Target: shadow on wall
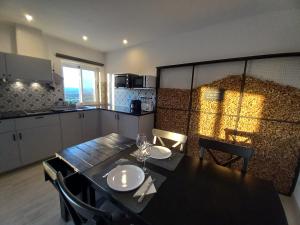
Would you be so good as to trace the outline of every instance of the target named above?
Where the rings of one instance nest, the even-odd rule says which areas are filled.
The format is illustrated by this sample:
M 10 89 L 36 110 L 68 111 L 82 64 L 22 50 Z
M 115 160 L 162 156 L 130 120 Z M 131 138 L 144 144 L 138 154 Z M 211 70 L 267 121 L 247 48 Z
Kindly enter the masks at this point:
M 198 143 L 198 139 L 200 136 L 251 147 L 256 150 L 249 165 L 249 172 L 260 178 L 273 181 L 277 189 L 283 193 L 289 193 L 292 185 L 299 157 L 300 124 L 300 90 L 292 87 L 280 85 L 270 81 L 264 81 L 251 77 L 246 77 L 243 94 L 240 89 L 241 85 L 241 76 L 230 76 L 211 84 L 201 86 L 193 90 L 192 108 L 189 133 L 188 154 L 198 157 L 199 152 Z M 212 88 L 225 89 L 224 96 L 222 101 L 212 101 L 207 99 L 205 94 Z M 220 160 L 227 160 L 229 156 L 222 153 L 216 153 Z M 240 167 L 242 163 L 234 163 L 232 167 Z

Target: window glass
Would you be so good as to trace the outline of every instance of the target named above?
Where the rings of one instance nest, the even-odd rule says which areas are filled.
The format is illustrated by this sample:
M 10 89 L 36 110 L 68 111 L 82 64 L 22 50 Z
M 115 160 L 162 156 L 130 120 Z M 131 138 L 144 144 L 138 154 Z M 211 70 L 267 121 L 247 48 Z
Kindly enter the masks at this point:
M 95 75 L 95 71 L 87 70 L 82 69 L 82 101 L 85 102 L 95 102 L 96 100 L 96 88 L 95 83 L 96 85 Z
M 74 103 L 80 102 L 81 98 L 80 99 L 81 93 L 81 78 L 80 69 L 76 68 L 68 67 L 63 66 L 64 86 L 64 95 L 65 101 L 75 102 Z
M 87 68 L 83 69 L 78 66 L 78 68 L 71 66 L 65 65 L 63 66 L 64 88 L 64 95 L 65 101 L 71 102 L 73 103 L 77 103 L 79 102 L 84 104 L 87 103 L 96 103 L 97 101 L 97 90 L 96 86 L 97 78 L 96 74 L 97 69 L 95 67 L 95 70 Z

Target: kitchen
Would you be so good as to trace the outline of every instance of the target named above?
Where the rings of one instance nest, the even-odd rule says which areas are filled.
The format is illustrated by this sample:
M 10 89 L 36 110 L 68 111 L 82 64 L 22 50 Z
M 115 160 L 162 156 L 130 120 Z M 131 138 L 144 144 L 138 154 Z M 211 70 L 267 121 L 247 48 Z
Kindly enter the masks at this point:
M 201 1 L 187 4 L 183 1 L 178 1 L 178 6 L 170 6 L 170 1 L 134 3 L 119 3 L 115 1 L 104 4 L 92 0 L 87 6 L 77 0 L 73 7 L 66 2 L 28 1 L 0 1 L 0 194 L 0 220 L 10 224 L 77 224 L 62 194 L 65 188 L 62 182 L 75 179 L 74 187 L 91 182 L 92 186 L 79 192 L 94 207 L 93 201 L 104 188 L 107 202 L 133 220 L 129 224 L 157 224 L 194 223 L 196 215 L 184 209 L 177 216 L 173 213 L 179 209 L 172 205 L 163 215 L 162 210 L 174 201 L 167 193 L 176 193 L 175 183 L 181 181 L 178 187 L 184 194 L 178 194 L 177 201 L 186 203 L 191 210 L 201 210 L 210 216 L 203 216 L 203 224 L 219 223 L 222 219 L 233 224 L 241 222 L 252 224 L 296 224 L 300 217 L 299 157 L 299 66 L 300 50 L 298 21 L 300 15 L 298 2 L 291 0 L 273 5 L 268 1 L 261 5 L 257 3 L 229 3 L 231 16 L 227 16 L 225 6 L 219 7 L 212 2 L 205 7 Z M 203 150 L 207 143 L 203 138 L 241 147 L 243 154 L 249 150 L 247 166 L 243 167 L 231 155 L 227 164 L 231 167 L 227 175 L 220 169 L 210 169 L 210 164 L 202 163 L 203 158 L 220 165 L 225 158 L 221 155 L 213 156 L 210 150 Z M 116 193 L 108 182 L 114 171 L 129 163 L 125 159 L 143 171 L 143 182 L 123 195 Z M 242 201 L 258 205 L 252 219 L 244 220 L 251 214 L 247 206 L 239 218 L 228 218 L 221 213 L 213 219 L 213 211 L 226 212 L 236 216 Z M 247 182 L 238 185 L 230 173 L 239 169 L 247 171 Z M 134 190 L 141 191 L 148 181 L 148 186 L 142 195 L 142 204 L 137 204 L 137 199 L 126 196 Z M 232 211 L 228 212 L 224 204 L 213 205 L 219 199 L 232 199 Z M 159 145 L 168 147 L 170 138 L 176 143 L 159 155 L 154 150 Z M 150 155 L 139 158 L 138 149 L 148 149 Z M 219 185 L 221 191 L 202 194 L 197 190 L 207 191 L 208 186 L 215 191 Z M 124 18 L 136 13 L 139 22 Z M 230 189 L 236 191 L 240 201 L 225 190 Z M 208 205 L 196 204 L 203 196 Z M 265 196 L 266 204 L 259 201 L 261 195 Z M 264 217 L 258 215 L 265 210 L 269 210 Z M 215 20 L 206 10 L 212 10 Z M 254 190 L 250 195 L 245 194 L 249 189 Z M 216 178 L 210 180 L 206 172 Z M 278 214 L 272 219 L 268 213 Z M 165 12 L 158 10 L 167 5 Z M 223 183 L 224 176 L 231 180 Z M 124 19 L 117 23 L 116 18 Z M 100 176 L 106 179 L 95 179 Z

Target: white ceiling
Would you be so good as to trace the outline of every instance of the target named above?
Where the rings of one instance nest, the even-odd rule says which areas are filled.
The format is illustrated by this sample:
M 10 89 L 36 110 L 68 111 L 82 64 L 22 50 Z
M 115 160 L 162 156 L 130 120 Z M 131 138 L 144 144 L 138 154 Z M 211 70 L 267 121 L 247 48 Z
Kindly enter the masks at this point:
M 127 38 L 130 46 L 149 41 L 165 36 L 196 30 L 206 26 L 222 22 L 256 15 L 268 12 L 296 8 L 300 8 L 300 0 L 0 0 L 0 19 L 23 24 L 28 24 L 24 17 L 25 12 L 33 15 L 34 21 L 29 25 L 41 29 L 45 33 L 83 45 L 106 52 L 118 49 L 123 48 L 122 39 Z M 84 33 L 90 38 L 84 44 L 81 38 Z

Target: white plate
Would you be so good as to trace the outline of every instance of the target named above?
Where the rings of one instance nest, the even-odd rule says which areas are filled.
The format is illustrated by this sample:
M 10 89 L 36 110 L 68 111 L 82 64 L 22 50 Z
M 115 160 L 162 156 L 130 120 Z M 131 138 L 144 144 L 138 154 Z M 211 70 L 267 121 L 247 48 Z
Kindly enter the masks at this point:
M 149 151 L 150 153 L 150 157 L 156 159 L 164 159 L 169 158 L 172 154 L 171 150 L 168 148 L 161 146 L 152 146 Z
M 110 188 L 117 191 L 122 191 L 122 192 L 126 191 L 130 191 L 135 189 L 139 187 L 143 182 L 145 178 L 145 176 L 144 171 L 140 168 L 136 166 L 132 165 L 121 165 L 116 167 L 110 171 L 107 177 L 107 183 Z

